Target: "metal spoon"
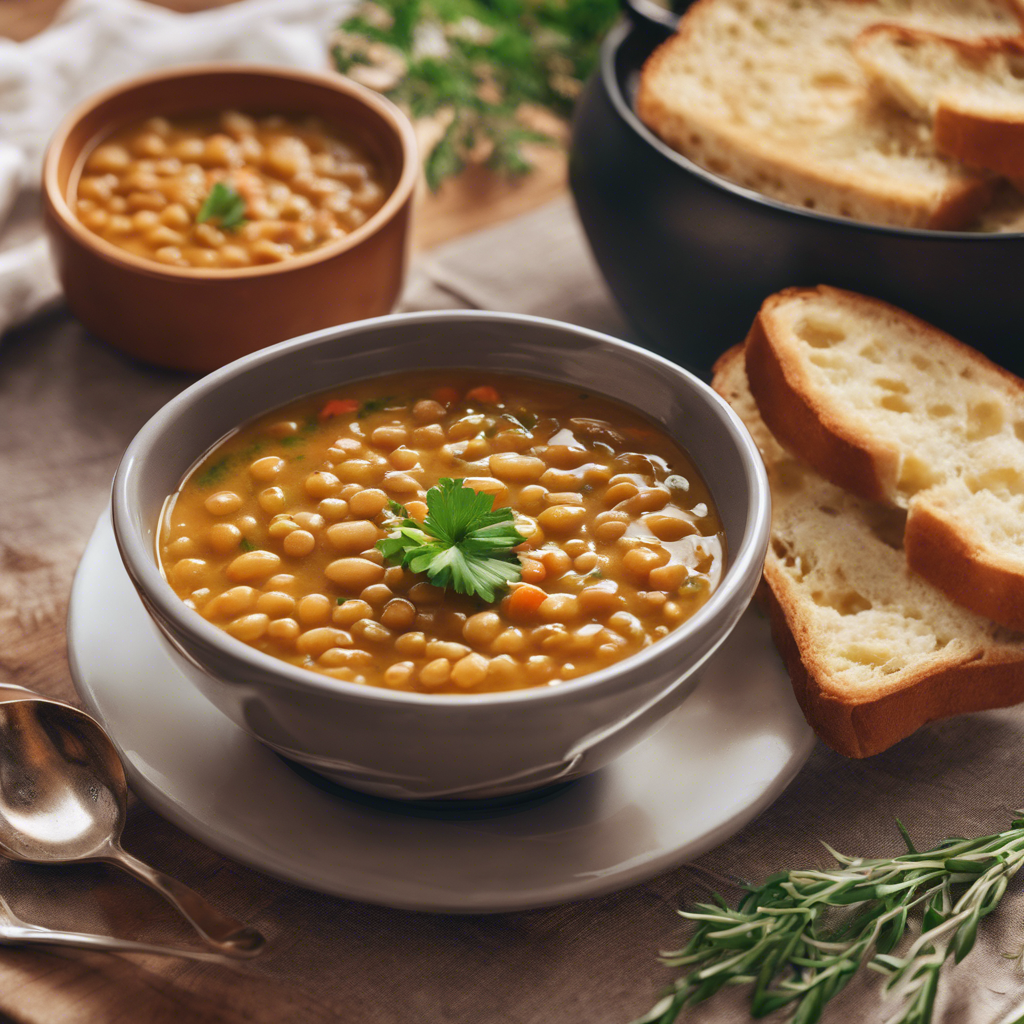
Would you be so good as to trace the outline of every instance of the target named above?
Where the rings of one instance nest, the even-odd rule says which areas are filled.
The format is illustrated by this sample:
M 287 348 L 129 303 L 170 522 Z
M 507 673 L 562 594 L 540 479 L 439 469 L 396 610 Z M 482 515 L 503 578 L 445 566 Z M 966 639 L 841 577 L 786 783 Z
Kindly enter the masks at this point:
M 0 895 L 0 945 L 38 945 L 77 948 L 107 952 L 125 952 L 177 957 L 207 962 L 224 963 L 226 959 L 222 953 L 186 949 L 124 939 L 98 934 L 53 930 L 26 922 L 17 917 L 5 900 Z
M 108 736 L 94 719 L 73 707 L 35 695 L 19 687 L 3 686 L 0 690 L 0 853 L 11 859 L 36 863 L 59 863 L 97 861 L 116 864 L 159 892 L 188 919 L 206 943 L 223 955 L 239 959 L 258 955 L 266 941 L 258 931 L 219 911 L 184 884 L 156 870 L 124 851 L 119 844 L 126 818 L 127 784 L 122 764 Z

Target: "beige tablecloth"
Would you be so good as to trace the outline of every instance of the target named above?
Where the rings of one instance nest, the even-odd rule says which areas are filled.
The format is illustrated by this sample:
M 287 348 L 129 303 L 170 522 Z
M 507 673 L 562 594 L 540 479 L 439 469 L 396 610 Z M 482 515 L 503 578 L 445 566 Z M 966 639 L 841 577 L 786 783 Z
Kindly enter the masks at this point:
M 881 854 L 902 849 L 893 821 L 899 817 L 923 846 L 952 833 L 970 835 L 1002 829 L 1024 794 L 1021 761 L 1024 713 L 1013 710 L 972 715 L 925 729 L 887 753 L 865 762 L 847 761 L 821 746 L 779 802 L 729 841 L 693 863 L 617 894 L 542 911 L 485 917 L 445 917 L 366 906 L 298 889 L 226 861 L 135 802 L 125 845 L 271 936 L 275 949 L 257 962 L 232 968 L 80 953 L 0 950 L 0 1019 L 29 1024 L 140 1024 L 198 1022 L 433 1024 L 624 1024 L 649 1007 L 669 975 L 655 956 L 684 935 L 674 910 L 740 878 L 757 879 L 781 867 L 828 863 L 819 838 L 848 853 Z M 0 348 L 0 675 L 50 694 L 74 698 L 64 652 L 64 615 L 74 567 L 107 497 L 110 479 L 125 444 L 150 414 L 190 380 L 132 363 L 93 339 L 65 312 L 56 312 L 6 338 Z M 567 201 L 435 251 L 414 269 L 404 308 L 473 306 L 544 314 L 625 336 L 625 329 L 595 271 Z M 44 868 L 0 863 L 0 887 L 20 912 L 39 923 L 183 941 L 189 935 L 159 899 L 106 867 Z M 936 1015 L 936 1024 L 998 1024 L 1024 999 L 1024 977 L 1002 952 L 1017 952 L 1024 941 L 1024 877 L 982 929 L 978 946 L 963 965 L 946 973 Z M 877 975 L 849 987 L 825 1015 L 834 1024 L 884 1020 Z M 748 1019 L 738 994 L 732 993 L 685 1018 L 697 1022 L 738 1022 Z

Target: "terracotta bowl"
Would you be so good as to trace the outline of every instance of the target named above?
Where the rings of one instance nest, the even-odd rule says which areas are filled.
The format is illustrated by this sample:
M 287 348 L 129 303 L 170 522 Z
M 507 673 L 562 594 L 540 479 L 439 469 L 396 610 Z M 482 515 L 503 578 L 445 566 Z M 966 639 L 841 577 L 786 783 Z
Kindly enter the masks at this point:
M 413 127 L 392 103 L 339 75 L 316 74 L 269 67 L 205 65 L 170 70 L 126 82 L 84 102 L 58 127 L 43 162 L 44 219 L 68 305 L 90 331 L 126 353 L 151 363 L 194 372 L 208 371 L 265 346 L 324 327 L 389 313 L 401 290 L 406 264 L 410 210 L 418 165 Z M 112 245 L 80 224 L 69 205 L 84 155 L 96 140 L 125 125 L 156 115 L 170 116 L 226 109 L 263 113 L 316 115 L 354 138 L 376 159 L 391 193 L 380 210 L 359 228 L 337 242 L 279 263 L 235 269 L 176 268 L 149 261 Z

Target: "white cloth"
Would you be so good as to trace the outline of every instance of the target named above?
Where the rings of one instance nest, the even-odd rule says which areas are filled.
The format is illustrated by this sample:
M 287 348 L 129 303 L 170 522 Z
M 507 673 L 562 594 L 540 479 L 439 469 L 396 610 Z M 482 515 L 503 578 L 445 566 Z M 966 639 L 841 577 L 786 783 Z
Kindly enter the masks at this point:
M 38 192 L 42 158 L 47 142 L 62 117 L 79 101 L 117 81 L 166 66 L 207 61 L 258 62 L 315 70 L 327 69 L 330 32 L 353 6 L 356 0 L 251 0 L 186 16 L 137 0 L 68 0 L 51 27 L 23 44 L 0 39 L 0 333 L 27 318 L 60 293 L 40 227 Z

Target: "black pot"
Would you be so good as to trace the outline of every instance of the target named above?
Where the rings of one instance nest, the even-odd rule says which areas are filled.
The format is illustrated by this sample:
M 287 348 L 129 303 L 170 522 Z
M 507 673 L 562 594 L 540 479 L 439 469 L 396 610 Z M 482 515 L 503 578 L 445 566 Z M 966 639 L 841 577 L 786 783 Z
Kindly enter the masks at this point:
M 634 8 L 631 21 L 614 28 L 604 43 L 599 67 L 581 95 L 574 118 L 569 178 L 577 208 L 597 261 L 615 297 L 645 344 L 704 374 L 722 351 L 743 339 L 764 297 L 786 286 L 830 284 L 885 299 L 937 325 L 1018 373 L 1024 372 L 1024 234 L 986 234 L 879 227 L 791 207 L 717 177 L 672 150 L 642 124 L 633 111 L 632 99 L 641 67 L 651 52 L 671 32 L 671 16 L 641 17 Z

